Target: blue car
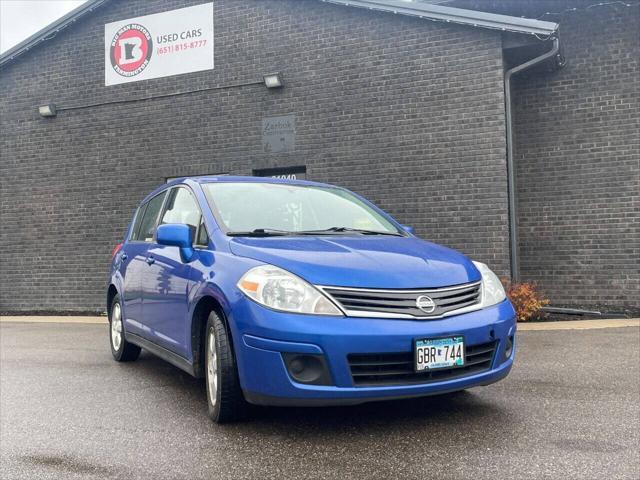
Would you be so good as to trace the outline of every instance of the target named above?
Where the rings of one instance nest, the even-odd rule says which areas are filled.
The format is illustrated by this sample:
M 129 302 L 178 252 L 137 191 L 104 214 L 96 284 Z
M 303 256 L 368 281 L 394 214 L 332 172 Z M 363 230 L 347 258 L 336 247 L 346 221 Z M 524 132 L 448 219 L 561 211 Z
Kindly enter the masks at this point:
M 356 404 L 369 401 L 434 395 L 494 383 L 509 374 L 515 353 L 516 315 L 497 276 L 486 266 L 450 249 L 420 239 L 393 218 L 363 198 L 343 188 L 318 183 L 267 178 L 222 176 L 178 179 L 155 190 L 139 206 L 124 240 L 113 252 L 107 300 L 112 355 L 119 362 L 136 360 L 143 348 L 196 377 L 205 378 L 209 415 L 216 422 L 234 421 L 243 415 L 248 404 L 311 406 Z

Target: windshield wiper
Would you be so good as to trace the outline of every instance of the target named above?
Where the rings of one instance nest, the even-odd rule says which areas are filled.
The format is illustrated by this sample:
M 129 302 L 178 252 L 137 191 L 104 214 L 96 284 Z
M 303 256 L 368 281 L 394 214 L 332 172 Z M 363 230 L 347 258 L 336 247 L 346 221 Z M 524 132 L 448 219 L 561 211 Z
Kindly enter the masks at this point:
M 339 233 L 360 233 L 366 235 L 382 235 L 399 236 L 403 236 L 401 233 L 395 232 L 380 231 L 374 230 L 361 229 L 345 227 L 330 227 L 330 228 L 319 230 L 314 230 L 294 232 L 297 234 L 306 235 L 326 234 Z
M 281 236 L 292 235 L 296 233 L 294 232 L 283 230 L 274 229 L 266 228 L 259 228 L 251 231 L 235 231 L 227 232 L 226 235 L 231 236 L 237 236 L 258 237 Z
M 399 236 L 403 236 L 401 233 L 362 229 L 351 228 L 347 227 L 330 227 L 330 228 L 318 230 L 294 231 L 283 230 L 267 228 L 260 228 L 249 231 L 231 231 L 226 233 L 226 235 L 231 236 L 263 237 L 278 236 L 313 235 L 333 234 L 348 233 L 357 233 L 365 235 L 378 235 Z

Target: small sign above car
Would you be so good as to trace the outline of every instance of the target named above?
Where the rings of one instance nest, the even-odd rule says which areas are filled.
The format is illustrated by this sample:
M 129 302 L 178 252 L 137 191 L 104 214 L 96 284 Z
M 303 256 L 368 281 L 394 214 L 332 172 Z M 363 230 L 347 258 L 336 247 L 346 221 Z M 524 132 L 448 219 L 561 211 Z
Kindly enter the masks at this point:
M 263 151 L 266 153 L 279 153 L 290 152 L 295 149 L 296 125 L 296 120 L 295 115 L 285 115 L 283 116 L 263 117 L 262 128 L 262 135 Z

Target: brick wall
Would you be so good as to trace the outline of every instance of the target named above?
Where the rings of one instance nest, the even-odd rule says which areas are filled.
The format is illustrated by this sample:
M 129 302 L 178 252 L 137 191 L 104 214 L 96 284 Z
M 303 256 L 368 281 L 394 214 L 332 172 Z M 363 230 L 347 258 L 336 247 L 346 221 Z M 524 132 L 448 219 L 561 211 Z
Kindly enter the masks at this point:
M 519 248 L 522 281 L 536 281 L 554 305 L 640 313 L 640 1 L 602 2 L 595 0 L 455 0 L 449 5 L 512 15 L 543 19 L 560 23 L 561 41 L 567 64 L 562 70 L 549 74 L 536 70 L 515 80 L 513 90 L 519 221 Z
M 522 279 L 536 281 L 557 305 L 569 305 L 613 311 L 627 309 L 640 311 L 640 16 L 640 8 L 596 8 L 564 15 L 561 21 L 561 37 L 567 64 L 562 70 L 552 75 L 533 75 L 516 81 L 514 90 L 521 271 Z
M 405 223 L 414 225 L 421 236 L 459 249 L 477 259 L 490 263 L 501 276 L 508 273 L 508 243 L 501 40 L 499 33 L 329 5 L 313 0 L 215 0 L 215 70 L 104 88 L 103 33 L 104 23 L 200 3 L 189 1 L 113 1 L 0 71 L 0 128 L 2 227 L 0 234 L 0 311 L 103 309 L 110 251 L 120 240 L 136 204 L 147 192 L 170 176 L 210 173 L 250 174 L 253 168 L 307 164 L 307 178 L 343 185 L 365 195 Z M 260 85 L 63 112 L 54 119 L 40 118 L 36 106 L 52 101 L 60 106 L 126 99 L 260 79 L 263 72 L 282 71 L 287 85 L 282 91 L 268 91 Z M 296 151 L 282 154 L 263 154 L 260 131 L 263 116 L 296 114 Z

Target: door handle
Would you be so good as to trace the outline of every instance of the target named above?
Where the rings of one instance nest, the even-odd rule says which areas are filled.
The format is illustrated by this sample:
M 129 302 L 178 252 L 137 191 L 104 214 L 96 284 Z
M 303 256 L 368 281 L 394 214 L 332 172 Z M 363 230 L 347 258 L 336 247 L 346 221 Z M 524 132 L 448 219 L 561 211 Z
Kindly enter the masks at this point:
M 146 263 L 149 265 L 153 265 L 151 264 L 155 263 L 155 258 L 153 256 L 148 256 L 146 259 Z
M 129 256 L 125 253 L 123 253 L 120 258 L 122 262 L 126 261 L 128 257 Z

